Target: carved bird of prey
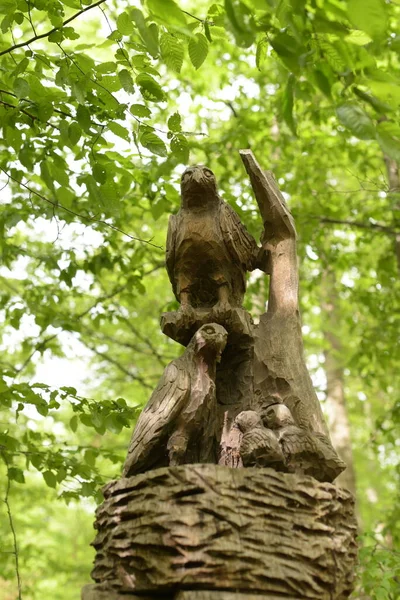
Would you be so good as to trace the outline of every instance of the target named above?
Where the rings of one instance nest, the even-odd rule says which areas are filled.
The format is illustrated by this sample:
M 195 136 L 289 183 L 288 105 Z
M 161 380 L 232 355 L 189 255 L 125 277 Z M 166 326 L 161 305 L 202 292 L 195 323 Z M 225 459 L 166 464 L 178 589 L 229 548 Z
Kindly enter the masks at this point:
M 234 421 L 234 427 L 237 427 L 243 434 L 240 444 L 239 452 L 245 467 L 255 466 L 262 467 L 271 467 L 281 471 L 284 467 L 284 457 L 276 436 L 271 430 L 265 428 L 259 414 L 252 410 L 239 413 Z
M 346 467 L 345 463 L 339 458 L 334 450 L 328 437 L 323 434 L 306 430 L 297 426 L 289 409 L 283 404 L 276 404 L 268 407 L 263 415 L 263 423 L 275 432 L 284 455 L 286 463 L 290 471 L 301 472 L 312 476 L 321 481 L 333 481 Z
M 216 390 L 215 386 L 216 366 L 226 345 L 228 332 L 221 326 L 213 323 L 203 325 L 192 338 L 183 355 L 173 361 L 166 367 L 158 385 L 140 416 L 134 430 L 122 476 L 130 476 L 159 466 L 183 464 L 189 462 L 208 462 L 207 456 L 213 451 L 216 402 Z
M 166 248 L 166 262 L 167 270 L 176 298 L 181 304 L 181 311 L 190 313 L 192 307 L 215 307 L 215 311 L 241 306 L 246 288 L 246 271 L 254 270 L 258 266 L 263 269 L 264 251 L 258 247 L 254 239 L 248 232 L 233 209 L 218 196 L 216 178 L 211 170 L 204 166 L 194 166 L 186 169 L 181 178 L 181 207 L 177 215 L 170 215 Z

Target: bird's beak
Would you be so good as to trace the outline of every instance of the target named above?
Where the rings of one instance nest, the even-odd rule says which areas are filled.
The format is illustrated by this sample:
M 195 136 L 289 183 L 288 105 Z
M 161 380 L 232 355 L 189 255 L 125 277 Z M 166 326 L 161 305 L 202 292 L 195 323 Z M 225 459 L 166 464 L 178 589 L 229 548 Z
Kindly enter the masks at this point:
M 202 173 L 200 169 L 198 169 L 194 171 L 192 175 L 192 180 L 196 182 L 197 183 L 201 183 L 203 176 L 202 178 Z

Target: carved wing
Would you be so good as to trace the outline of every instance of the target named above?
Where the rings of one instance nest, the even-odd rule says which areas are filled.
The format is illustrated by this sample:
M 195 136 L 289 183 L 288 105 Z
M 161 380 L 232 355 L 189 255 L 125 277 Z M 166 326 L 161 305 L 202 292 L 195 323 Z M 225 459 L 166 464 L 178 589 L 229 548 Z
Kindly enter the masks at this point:
M 284 463 L 284 459 L 281 448 L 275 435 L 272 431 L 266 429 L 256 428 L 243 436 L 242 442 L 240 448 L 240 454 L 243 460 L 243 464 L 246 466 L 257 465 L 266 465 L 269 463 L 280 462 Z
M 170 363 L 166 368 L 157 387 L 151 396 L 149 401 L 139 418 L 134 430 L 123 472 L 124 477 L 147 470 L 159 459 L 162 445 L 169 433 L 170 427 L 190 394 L 190 376 L 180 359 Z
M 175 251 L 176 235 L 178 224 L 178 218 L 174 215 L 170 215 L 168 225 L 166 245 L 166 266 L 167 272 L 175 294 L 176 294 L 175 271 Z
M 220 225 L 222 234 L 226 245 L 230 254 L 235 262 L 240 263 L 247 270 L 253 270 L 256 266 L 257 257 L 259 250 L 256 242 L 243 225 L 235 211 L 228 204 L 221 200 L 220 205 Z

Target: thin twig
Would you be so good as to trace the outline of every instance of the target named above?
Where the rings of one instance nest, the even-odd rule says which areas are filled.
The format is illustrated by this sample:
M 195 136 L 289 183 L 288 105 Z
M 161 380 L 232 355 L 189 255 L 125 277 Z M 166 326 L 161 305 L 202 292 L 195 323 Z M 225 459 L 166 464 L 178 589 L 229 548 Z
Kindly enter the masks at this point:
M 151 240 L 146 240 L 133 236 L 129 234 L 117 227 L 103 220 L 95 218 L 96 217 L 85 216 L 70 209 L 57 202 L 50 200 L 35 190 L 31 188 L 8 173 L 1 167 L 0 168 L 4 173 L 4 174 L 16 183 L 38 197 L 42 200 L 56 208 L 62 209 L 66 212 L 79 218 L 79 219 L 101 224 L 126 236 L 132 240 L 147 244 L 153 247 L 158 249 L 162 249 L 162 247 L 152 243 Z
M 149 384 L 140 376 L 133 373 L 128 369 L 121 364 L 114 358 L 106 353 L 99 350 L 94 346 L 83 340 L 81 340 L 84 345 L 98 356 L 99 356 L 111 364 L 112 364 L 122 372 L 133 380 L 137 381 L 144 387 L 152 391 L 153 391 L 153 386 Z
M 8 471 L 9 471 L 9 466 L 7 458 L 3 450 L 0 450 L 2 457 L 7 469 L 7 485 L 4 500 L 7 510 L 11 532 L 12 532 L 14 552 L 13 553 L 15 557 L 15 565 L 17 581 L 18 591 L 18 600 L 22 600 L 22 590 L 21 579 L 19 569 L 19 562 L 17 542 L 16 533 L 13 520 L 11 509 L 9 501 L 9 495 L 10 491 L 11 483 Z
M 119 286 L 114 290 L 110 293 L 104 295 L 98 298 L 95 303 L 74 317 L 74 320 L 80 320 L 85 316 L 99 304 L 113 297 L 122 291 L 126 288 L 126 283 L 125 285 Z M 19 369 L 16 369 L 16 377 L 24 370 L 30 362 L 34 355 L 39 351 L 45 348 L 48 343 L 57 337 L 58 337 L 58 332 L 45 338 L 39 343 L 36 346 L 27 358 Z
M 319 219 L 320 223 L 325 223 L 336 224 L 365 229 L 374 229 L 390 235 L 399 235 L 400 231 L 391 228 L 387 226 L 376 223 L 365 223 L 357 221 L 344 220 L 325 217 L 310 216 L 313 219 Z
M 51 34 L 63 28 L 69 23 L 87 11 L 100 5 L 107 0 L 97 0 L 99 1 L 79 11 L 63 22 L 61 26 L 53 28 L 45 33 L 38 35 L 33 36 L 33 37 L 26 41 L 15 44 L 9 48 L 0 52 L 0 56 L 5 54 L 10 53 L 19 48 L 24 47 L 40 39 L 47 38 Z

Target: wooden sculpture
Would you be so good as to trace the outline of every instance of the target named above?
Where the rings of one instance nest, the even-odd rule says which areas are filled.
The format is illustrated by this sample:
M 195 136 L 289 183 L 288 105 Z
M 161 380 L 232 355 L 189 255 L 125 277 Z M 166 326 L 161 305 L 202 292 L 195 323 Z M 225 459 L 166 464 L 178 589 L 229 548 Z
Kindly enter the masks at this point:
M 285 464 L 289 471 L 311 475 L 320 481 L 332 481 L 343 471 L 346 466 L 333 449 L 329 439 L 326 435 L 316 432 L 312 433 L 308 430 L 297 426 L 289 409 L 284 404 L 276 404 L 269 407 L 263 416 L 262 422 L 275 433 L 285 458 Z
M 167 271 L 176 297 L 181 305 L 181 310 L 185 312 L 193 312 L 193 308 L 214 307 L 214 314 L 227 312 L 231 307 L 241 307 L 246 287 L 246 272 L 255 269 L 262 257 L 255 241 L 246 229 L 233 209 L 219 197 L 215 176 L 211 170 L 203 166 L 192 166 L 183 173 L 181 183 L 182 202 L 178 214 L 170 216 L 167 239 L 166 258 Z
M 351 493 L 330 484 L 345 466 L 331 445 L 322 412 L 304 360 L 298 297 L 298 269 L 294 221 L 272 175 L 263 171 L 250 151 L 240 152 L 252 185 L 262 218 L 261 250 L 233 210 L 218 196 L 215 176 L 206 166 L 189 167 L 182 176 L 182 202 L 178 215 L 170 217 L 165 265 L 180 309 L 161 315 L 161 330 L 186 348 L 181 357 L 169 363 L 134 429 L 122 478 L 105 486 L 105 501 L 97 510 L 96 558 L 92 576 L 96 584 L 85 587 L 82 600 L 278 600 L 347 600 L 353 588 L 357 530 Z M 268 307 L 256 325 L 242 304 L 246 286 L 246 272 L 258 267 L 269 277 Z
M 285 460 L 276 435 L 270 430 L 264 427 L 261 417 L 256 411 L 242 411 L 235 419 L 234 426 L 239 428 L 243 435 L 239 447 L 239 452 L 245 467 L 257 466 L 258 467 L 270 467 L 276 470 L 285 470 Z
M 216 462 L 214 442 L 214 426 L 216 407 L 216 391 L 215 387 L 216 363 L 220 358 L 227 342 L 227 333 L 223 327 L 216 324 L 207 324 L 200 328 L 192 339 L 183 355 L 169 364 L 166 368 L 157 387 L 139 418 L 133 434 L 123 472 L 127 476 L 167 464 L 176 465 L 192 462 Z

